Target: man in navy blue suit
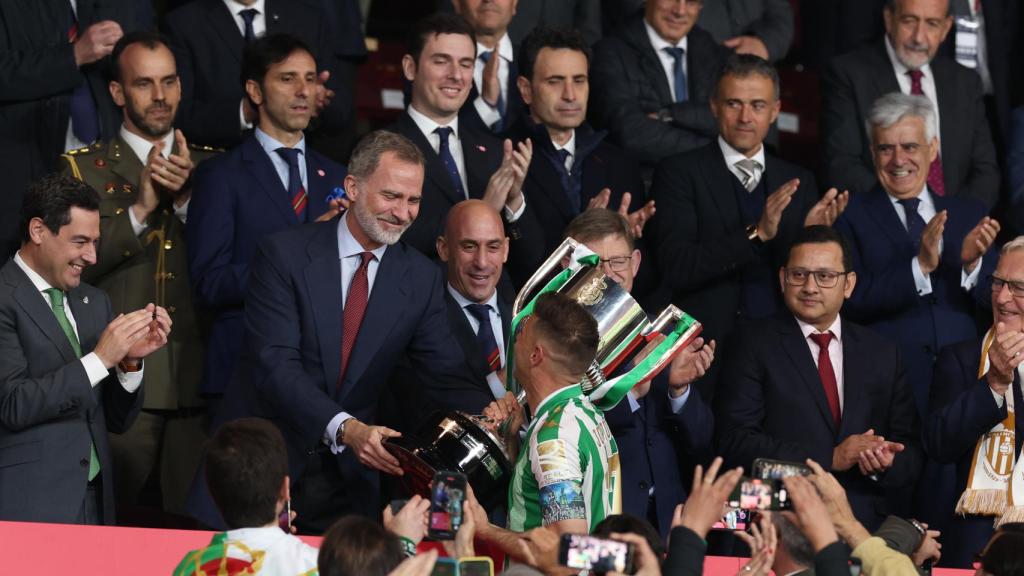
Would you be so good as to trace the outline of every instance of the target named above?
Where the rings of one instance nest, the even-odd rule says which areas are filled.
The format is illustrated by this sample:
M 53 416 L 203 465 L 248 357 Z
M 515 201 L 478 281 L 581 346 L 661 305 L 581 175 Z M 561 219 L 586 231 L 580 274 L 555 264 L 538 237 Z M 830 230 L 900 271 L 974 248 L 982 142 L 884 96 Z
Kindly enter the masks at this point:
M 197 170 L 186 230 L 190 272 L 196 303 L 212 319 L 201 393 L 219 397 L 231 377 L 241 350 L 243 333 L 243 302 L 247 288 L 251 260 L 259 241 L 271 233 L 322 217 L 332 217 L 338 213 L 338 202 L 327 198 L 343 191 L 345 168 L 306 148 L 305 132 L 314 109 L 317 80 L 316 62 L 303 41 L 288 35 L 269 35 L 247 46 L 242 70 L 247 96 L 260 115 L 257 128 L 236 148 Z
M 986 511 L 971 500 L 970 493 L 977 490 L 997 490 L 1002 485 L 1004 492 L 1009 492 L 1007 477 L 1010 473 L 1019 481 L 1023 468 L 1019 465 L 1024 434 L 1024 419 L 1016 417 L 1013 426 L 1005 425 L 1013 410 L 1019 413 L 1024 405 L 1021 387 L 1020 364 L 1024 357 L 1024 237 L 1018 237 L 1004 245 L 993 277 L 991 290 L 993 327 L 983 339 L 974 338 L 945 348 L 939 354 L 929 402 L 929 415 L 924 434 L 925 446 L 930 456 L 940 462 L 956 463 L 957 495 L 963 494 L 956 510 L 948 508 L 939 511 L 947 517 L 948 529 L 944 534 L 943 561 L 946 566 L 969 567 L 975 554 L 981 551 L 993 533 L 993 517 L 1005 511 L 1002 505 Z M 1001 482 L 984 483 L 998 476 Z
M 726 353 L 715 401 L 716 433 L 719 449 L 728 466 L 750 468 L 757 457 L 799 462 L 811 458 L 833 473 L 846 490 L 855 517 L 872 531 L 890 512 L 899 513 L 900 503 L 894 499 L 917 480 L 923 458 L 919 438 L 919 421 L 898 347 L 883 337 L 840 316 L 840 310 L 859 282 L 859 274 L 853 271 L 850 250 L 842 236 L 829 227 L 818 225 L 805 228 L 795 237 L 786 264 L 777 272 L 788 311 L 737 330 Z
M 675 358 L 670 367 L 650 381 L 636 386 L 622 401 L 604 415 L 618 445 L 622 474 L 622 509 L 624 513 L 647 519 L 663 534 L 668 534 L 675 506 L 686 499 L 690 472 L 696 464 L 706 464 L 711 460 L 714 419 L 709 406 L 691 383 L 705 374 L 714 357 L 715 341 L 705 344 L 702 338 L 697 338 Z M 631 227 L 625 216 L 607 209 L 595 208 L 586 211 L 571 222 L 565 233 L 597 254 L 600 259 L 603 272 L 629 293 L 641 263 L 641 252 L 635 248 Z
M 450 390 L 456 385 L 473 387 L 462 351 L 452 343 L 441 272 L 437 265 L 399 240 L 417 216 L 422 195 L 424 157 L 415 145 L 400 135 L 381 131 L 366 136 L 353 153 L 344 185 L 352 204 L 341 218 L 286 230 L 261 243 L 252 264 L 245 310 L 246 341 L 238 378 L 233 379 L 224 399 L 224 416 L 259 415 L 278 424 L 288 446 L 293 508 L 299 511 L 297 526 L 305 533 L 322 533 L 336 518 L 347 513 L 379 515 L 379 471 L 401 475 L 398 461 L 381 445 L 384 440 L 400 433 L 375 424 L 379 398 L 400 357 L 407 356 L 426 387 Z

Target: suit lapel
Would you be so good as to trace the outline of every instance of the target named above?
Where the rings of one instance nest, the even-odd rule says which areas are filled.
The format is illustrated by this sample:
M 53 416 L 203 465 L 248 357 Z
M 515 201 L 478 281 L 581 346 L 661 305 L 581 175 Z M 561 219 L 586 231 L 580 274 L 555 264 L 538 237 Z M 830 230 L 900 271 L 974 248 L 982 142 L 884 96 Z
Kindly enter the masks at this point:
M 651 43 L 643 23 L 643 19 L 636 19 L 633 24 L 627 31 L 633 44 L 640 48 L 640 54 L 639 65 L 641 69 L 639 76 L 650 79 L 657 79 L 654 83 L 659 102 L 669 102 L 673 100 L 664 68 L 659 57 Z
M 903 244 L 910 241 L 907 230 L 899 218 L 887 195 L 882 188 L 877 186 L 868 192 L 865 198 L 865 209 L 875 221 L 879 227 L 894 244 Z
M 315 304 L 316 308 L 325 312 L 314 315 L 321 362 L 328 394 L 333 394 L 336 388 L 340 372 L 340 354 L 342 338 L 342 298 L 340 264 L 336 237 L 337 224 L 318 224 L 322 230 L 306 248 L 310 261 L 303 272 L 308 288 L 310 302 Z
M 207 25 L 213 29 L 213 36 L 219 37 L 227 51 L 239 62 L 241 62 L 244 45 L 244 39 L 232 15 L 222 0 L 206 0 L 207 17 L 206 19 Z M 268 31 L 269 29 L 269 17 L 268 19 Z
M 836 431 L 833 419 L 819 374 L 809 348 L 795 319 L 788 316 L 780 326 L 782 345 L 801 380 L 817 406 L 821 415 L 834 435 Z
M 143 167 L 143 160 L 136 157 L 135 153 L 118 134 L 107 146 L 107 161 L 110 166 L 110 170 L 128 182 L 134 189 L 139 184 Z
M 312 222 L 327 211 L 326 197 L 331 193 L 330 186 L 331 179 L 330 168 L 324 166 L 314 152 L 307 147 L 306 153 L 308 193 L 308 205 L 307 209 L 308 221 Z
M 934 79 L 939 118 L 954 119 L 959 118 L 958 111 L 970 108 L 958 106 L 953 96 L 959 92 L 950 85 L 953 80 L 951 76 L 951 67 L 944 66 L 944 61 L 938 59 L 931 62 L 931 69 Z M 953 121 L 941 122 L 940 131 L 940 138 L 941 146 L 946 148 L 947 152 L 958 144 L 955 131 L 957 123 Z
M 488 150 L 484 141 L 477 137 L 476 133 L 464 127 L 461 121 L 459 127 L 459 137 L 460 137 L 468 187 L 467 193 L 470 198 L 482 198 L 491 174 Z
M 98 304 L 84 295 L 81 290 L 76 288 L 67 294 L 66 303 L 74 317 L 77 328 L 77 333 L 83 355 L 95 348 L 99 335 L 105 327 L 98 315 Z
M 58 323 L 45 297 L 37 290 L 28 277 L 12 259 L 4 268 L 4 274 L 6 282 L 13 287 L 15 299 L 26 312 L 40 330 L 54 345 L 58 350 L 65 362 L 70 363 L 77 359 L 70 342 Z
M 537 156 L 532 160 L 527 176 L 539 182 L 539 187 L 547 198 L 556 208 L 566 222 L 570 221 L 576 216 L 569 202 L 566 191 L 562 188 L 561 176 L 551 158 L 547 156 L 546 152 L 538 149 L 535 140 L 535 151 Z
M 883 39 L 877 42 L 873 53 L 874 61 L 873 69 L 887 72 L 872 75 L 874 88 L 874 94 L 878 96 L 894 92 L 900 92 L 900 86 L 896 77 L 896 72 L 888 56 Z
M 254 136 L 251 136 L 242 142 L 242 156 L 255 180 L 266 195 L 271 203 L 284 218 L 292 225 L 299 223 L 296 215 L 290 204 L 287 192 L 270 159 Z
M 445 297 L 450 325 L 453 335 L 461 348 L 472 371 L 473 380 L 479 383 L 484 383 L 486 376 L 482 362 L 482 353 L 474 333 L 463 311 L 456 301 L 447 293 Z
M 449 177 L 437 152 L 434 151 L 432 145 L 409 115 L 405 113 L 399 119 L 396 124 L 397 131 L 411 140 L 420 148 L 426 159 L 426 177 L 433 181 L 437 188 L 454 203 L 464 200 L 455 189 Z M 460 126 L 464 120 L 460 119 Z
M 378 267 L 362 324 L 349 360 L 345 378 L 337 400 L 342 403 L 355 382 L 359 381 L 405 309 L 410 287 L 404 279 L 408 268 L 408 257 L 403 244 L 395 244 L 387 249 Z
M 870 416 L 866 411 L 871 407 L 864 397 L 864 389 L 862 385 L 865 381 L 864 375 L 870 356 L 868 352 L 863 349 L 856 333 L 850 327 L 849 323 L 842 319 L 843 377 L 843 405 L 840 438 L 865 432 L 863 428 L 865 422 L 870 422 Z
M 711 191 L 711 195 L 722 221 L 723 228 L 727 230 L 734 229 L 736 221 L 740 220 L 740 209 L 735 195 L 732 181 L 734 177 L 727 167 L 717 140 L 705 146 L 705 157 L 701 171 L 706 183 L 706 189 Z

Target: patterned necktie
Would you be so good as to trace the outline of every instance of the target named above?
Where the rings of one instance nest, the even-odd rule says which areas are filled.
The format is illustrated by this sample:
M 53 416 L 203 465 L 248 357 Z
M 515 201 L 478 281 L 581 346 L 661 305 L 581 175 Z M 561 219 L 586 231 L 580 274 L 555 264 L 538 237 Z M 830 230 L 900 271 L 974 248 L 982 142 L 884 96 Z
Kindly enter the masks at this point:
M 451 152 L 449 144 L 449 138 L 453 133 L 453 129 L 449 127 L 438 127 L 435 131 L 439 136 L 440 141 L 439 152 L 439 156 L 456 190 L 462 198 L 467 198 L 465 190 L 463 186 L 458 167 Z
M 577 186 L 572 174 L 572 170 L 568 166 L 568 160 L 572 155 L 568 150 L 562 149 L 556 149 L 556 153 L 558 157 L 563 188 L 568 199 L 570 205 L 574 214 L 579 214 L 581 210 L 581 202 L 579 186 Z
M 80 343 L 76 333 L 67 316 L 64 305 L 64 294 L 60 289 L 54 288 L 49 288 L 44 291 L 49 297 L 51 308 L 59 325 L 69 341 L 76 357 L 81 358 L 82 354 Z M 100 464 L 94 443 L 90 442 L 90 457 L 88 475 L 88 479 L 91 483 L 100 472 Z
M 290 200 L 291 207 L 300 221 L 306 222 L 306 209 L 308 201 L 308 196 L 302 182 L 299 164 L 299 159 L 300 149 L 281 147 L 275 150 L 289 165 L 289 174 L 288 193 Z
M 906 226 L 908 234 L 914 245 L 916 251 L 920 246 L 921 238 L 926 224 L 918 209 L 920 202 L 920 198 L 897 199 L 898 203 L 903 206 L 905 214 Z
M 828 350 L 829 344 L 833 336 L 831 332 L 820 334 L 810 334 L 809 337 L 819 346 L 818 363 L 818 370 L 835 426 L 838 431 L 841 421 L 841 415 L 837 383 L 833 367 Z
M 239 14 L 242 18 L 244 23 L 244 32 L 243 34 L 246 45 L 252 43 L 255 39 L 255 33 L 253 23 L 255 16 L 259 14 L 258 10 L 251 8 L 240 11 Z
M 500 115 L 499 120 L 491 128 L 496 132 L 500 132 L 503 130 L 506 116 L 506 108 L 504 96 L 499 86 L 497 105 L 497 108 Z M 479 54 L 478 58 L 486 65 L 490 60 L 493 55 L 493 51 L 484 51 Z M 498 64 L 500 66 L 500 60 Z
M 483 355 L 483 359 L 488 368 L 488 373 L 493 372 L 500 369 L 500 356 L 498 344 L 494 335 L 490 320 L 490 312 L 491 308 L 489 305 L 473 303 L 466 306 L 466 308 L 479 323 L 479 327 L 477 331 L 477 340 Z
M 733 165 L 743 174 L 742 184 L 749 193 L 756 188 L 760 180 L 756 176 L 758 171 L 762 169 L 760 163 L 755 160 L 749 158 L 745 158 L 738 161 Z
M 927 179 L 927 184 L 930 190 L 940 196 L 945 196 L 944 177 L 940 155 L 937 155 L 935 159 L 929 167 Z M 911 95 L 924 96 L 921 81 L 924 75 L 922 71 L 918 70 L 911 70 L 907 72 L 911 79 Z
M 338 382 L 339 389 L 347 369 L 347 365 L 362 323 L 367 308 L 369 287 L 368 276 L 368 269 L 369 263 L 376 258 L 372 252 L 360 252 L 361 262 L 351 281 L 343 310 L 343 332 L 340 370 Z
M 72 132 L 77 139 L 86 144 L 90 144 L 96 141 L 100 135 L 98 112 L 97 106 L 90 89 L 89 81 L 84 81 L 72 91 L 70 103 L 70 115 Z M 73 43 L 78 39 L 79 29 L 77 18 L 74 10 L 69 7 L 70 15 L 70 24 L 67 35 L 69 43 Z
M 673 74 L 675 93 L 675 102 L 679 103 L 687 101 L 687 80 L 683 65 L 684 61 L 685 50 L 680 47 L 666 47 L 662 49 L 669 54 L 673 59 Z

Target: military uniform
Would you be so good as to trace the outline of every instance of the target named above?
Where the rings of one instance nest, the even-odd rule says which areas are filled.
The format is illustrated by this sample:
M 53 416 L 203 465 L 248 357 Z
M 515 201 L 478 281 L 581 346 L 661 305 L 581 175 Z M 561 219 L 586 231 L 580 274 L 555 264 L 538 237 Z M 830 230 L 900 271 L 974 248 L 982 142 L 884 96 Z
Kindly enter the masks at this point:
M 200 462 L 206 427 L 204 402 L 198 394 L 204 351 L 197 314 L 193 308 L 184 241 L 184 224 L 175 213 L 172 200 L 167 196 L 145 221 L 146 229 L 138 236 L 133 229 L 128 212 L 136 201 L 138 184 L 144 164 L 119 135 L 106 144 L 99 143 L 61 155 L 63 172 L 86 183 L 101 194 L 101 235 L 96 264 L 84 270 L 83 279 L 109 293 L 115 314 L 139 309 L 152 302 L 165 308 L 174 322 L 168 344 L 145 359 L 143 411 L 131 429 L 124 434 L 112 434 L 118 507 L 135 505 L 150 474 L 159 462 L 164 510 L 182 514 L 188 489 Z M 190 146 L 191 159 L 195 165 L 217 152 L 209 147 Z

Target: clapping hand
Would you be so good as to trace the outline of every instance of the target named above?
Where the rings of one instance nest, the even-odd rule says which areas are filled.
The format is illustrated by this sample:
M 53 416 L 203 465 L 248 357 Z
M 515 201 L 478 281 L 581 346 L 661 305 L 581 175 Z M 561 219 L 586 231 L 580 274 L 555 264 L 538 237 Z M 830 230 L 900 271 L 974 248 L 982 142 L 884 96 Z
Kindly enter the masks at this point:
M 725 502 L 740 479 L 743 471 L 741 467 L 727 471 L 719 477 L 717 475 L 723 461 L 721 457 L 716 457 L 705 474 L 701 465 L 696 466 L 694 474 L 692 488 L 685 504 L 681 504 L 676 507 L 671 527 L 685 526 L 702 538 L 705 538 L 712 525 L 722 517 Z
M 647 222 L 655 213 L 655 204 L 654 200 L 650 200 L 642 207 L 631 213 L 629 212 L 632 196 L 630 192 L 625 192 L 622 196 L 617 212 L 627 219 L 631 230 L 635 238 L 641 238 L 644 226 Z M 611 188 L 604 188 L 595 196 L 589 201 L 587 209 L 601 208 L 606 210 L 610 201 Z

